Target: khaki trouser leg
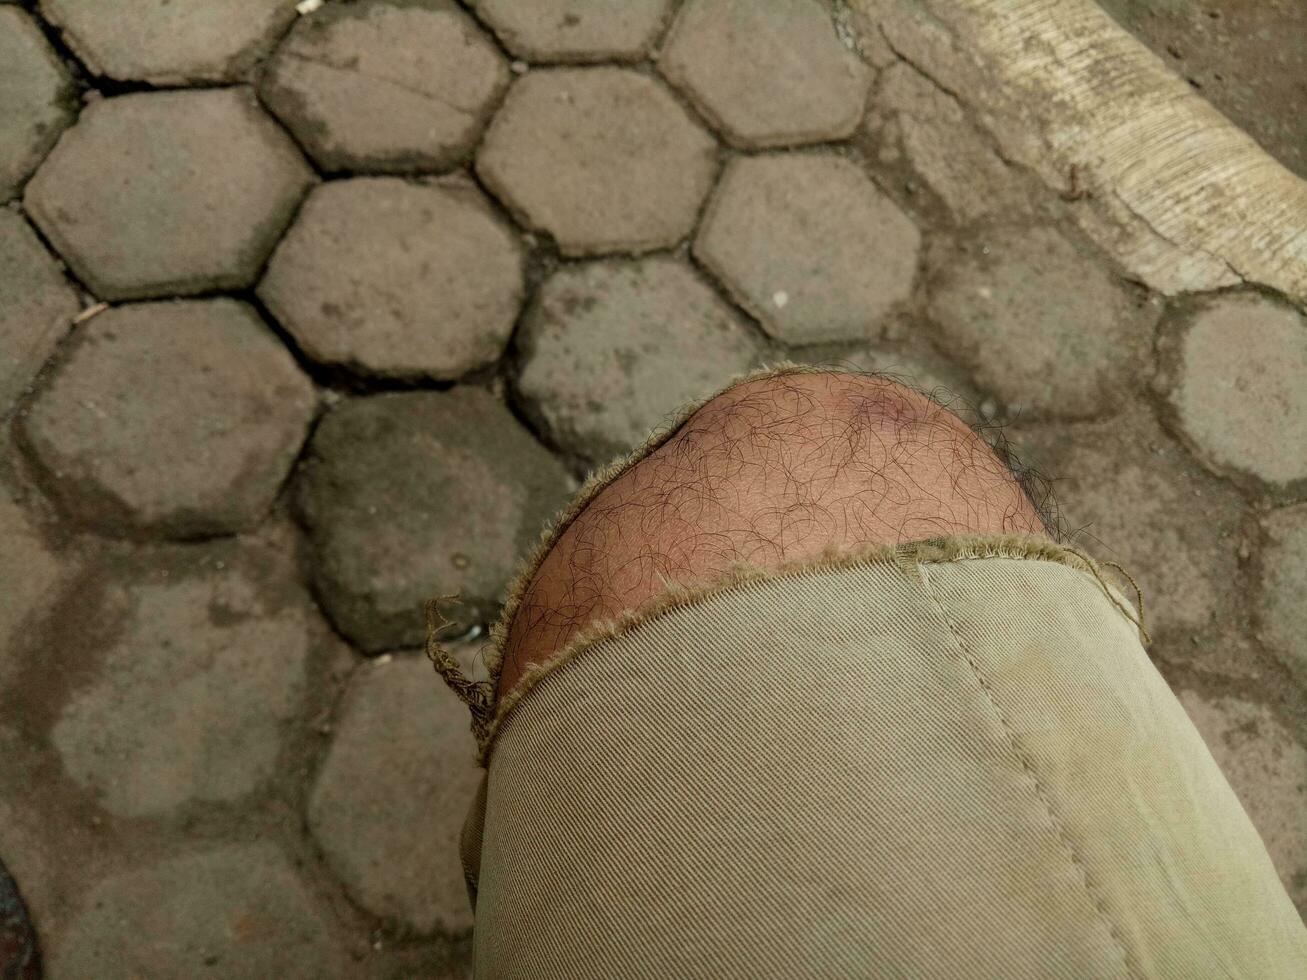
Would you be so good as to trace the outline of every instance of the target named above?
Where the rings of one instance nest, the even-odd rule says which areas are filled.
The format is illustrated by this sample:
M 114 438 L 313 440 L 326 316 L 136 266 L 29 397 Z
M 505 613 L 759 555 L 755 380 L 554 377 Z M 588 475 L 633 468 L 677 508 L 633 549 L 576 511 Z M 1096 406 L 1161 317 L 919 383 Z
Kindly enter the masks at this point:
M 1307 976 L 1307 933 L 1244 811 L 1176 699 L 1150 662 L 1122 597 L 1072 552 L 1010 539 L 949 539 L 893 549 L 860 561 L 741 581 L 680 602 L 618 634 L 592 642 L 542 678 L 506 716 L 493 746 L 483 807 L 472 813 L 464 846 L 476 888 L 475 964 L 480 977 L 585 978 L 613 977 L 1282 978 Z

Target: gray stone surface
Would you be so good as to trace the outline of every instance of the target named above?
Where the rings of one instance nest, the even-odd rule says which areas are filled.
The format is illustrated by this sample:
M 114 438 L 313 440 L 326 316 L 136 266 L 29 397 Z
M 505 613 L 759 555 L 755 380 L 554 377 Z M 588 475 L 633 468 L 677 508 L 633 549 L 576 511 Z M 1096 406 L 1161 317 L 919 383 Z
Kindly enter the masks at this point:
M 58 584 L 65 574 L 64 564 L 29 515 L 0 483 L 0 571 L 0 581 L 3 585 L 4 598 L 0 605 L 0 687 L 4 686 L 15 666 L 11 654 L 11 646 L 21 633 L 28 618 L 36 615 L 50 604 Z
M 0 416 L 6 414 L 18 397 L 26 390 L 61 338 L 66 334 L 79 307 L 77 294 L 66 281 L 57 264 L 19 214 L 0 208 Z
M 1006 419 L 1017 450 L 1053 480 L 1074 545 L 1101 559 L 1121 561 L 1143 585 L 1150 657 L 1183 694 L 1307 914 L 1307 763 L 1306 480 L 1267 477 L 1302 462 L 1296 359 L 1302 319 L 1263 290 L 1170 298 L 1153 350 L 1154 309 L 1117 306 L 1147 294 L 1058 238 L 998 254 L 1004 228 L 1044 226 L 1070 243 L 1142 241 L 1110 187 L 1069 165 L 1040 168 L 1020 101 L 991 119 L 974 96 L 992 93 L 955 35 L 907 0 L 330 0 L 298 17 L 294 0 L 0 0 L 0 855 L 31 906 L 52 977 L 469 977 L 469 909 L 453 846 L 474 780 L 467 720 L 421 657 L 423 599 L 462 590 L 461 628 L 494 616 L 512 572 L 588 465 L 629 448 L 673 410 L 765 358 L 887 371 Z M 203 295 L 197 308 L 219 308 L 258 289 L 255 349 L 175 305 L 133 301 Z M 955 338 L 928 317 L 932 288 L 953 275 L 974 284 Z M 1149 283 L 1228 283 L 1235 274 L 1195 259 L 1146 268 Z M 80 471 L 33 437 L 52 403 Z M 1208 333 L 1204 367 L 1196 339 L 1213 308 L 1255 306 Z M 170 311 L 148 336 L 132 320 L 143 309 Z M 729 160 L 753 182 L 712 188 Z M 302 445 L 316 407 L 329 407 L 313 448 Z M 270 362 L 286 366 L 287 398 L 266 379 Z M 982 261 L 1005 264 L 1002 302 Z M 1066 395 L 1102 416 L 1063 415 Z
M 226 533 L 257 524 L 265 515 L 298 452 L 315 405 L 314 389 L 285 349 L 251 308 L 230 298 L 127 305 L 101 313 L 79 328 L 67 358 L 36 398 L 24 424 L 31 447 L 47 473 L 49 487 L 69 514 L 107 530 L 139 528 L 176 536 Z
M 517 340 L 520 365 L 517 389 L 555 443 L 593 462 L 603 462 L 642 443 L 652 428 L 686 403 L 713 393 L 734 375 L 755 367 L 763 356 L 753 330 L 683 262 L 662 256 L 627 262 L 605 261 L 563 268 L 541 287 Z
M 711 202 L 694 245 L 694 253 L 721 280 L 736 299 L 777 339 L 795 345 L 840 340 L 864 340 L 880 336 L 887 313 L 911 295 L 921 237 L 913 222 L 850 161 L 832 153 L 738 158 L 728 167 Z
M 202 90 L 136 93 L 93 102 L 85 108 L 76 126 L 67 131 L 27 186 L 23 200 L 29 214 L 83 282 L 102 299 L 117 300 L 245 287 L 250 285 L 314 176 L 286 135 L 261 111 L 248 88 Z
M 504 351 L 523 297 L 523 252 L 515 235 L 493 213 L 483 195 L 468 181 L 448 181 L 435 185 L 418 185 L 396 178 L 360 178 L 323 184 L 312 192 L 288 234 L 279 245 L 258 288 L 259 296 L 310 358 L 381 376 L 451 379 L 495 360 Z
M 887 376 L 929 394 L 942 404 L 948 405 L 966 418 L 982 401 L 963 370 L 916 339 L 914 343 L 889 341 L 872 344 L 838 344 L 812 345 L 790 353 L 788 358 L 797 362 L 834 370 L 868 371 Z
M 1160 345 L 1163 367 L 1157 386 L 1167 392 L 1178 427 L 1204 464 L 1219 473 L 1238 476 L 1251 485 L 1284 496 L 1300 497 L 1307 494 L 1307 334 L 1307 319 L 1289 305 L 1255 294 L 1221 296 L 1199 307 L 1180 334 L 1168 333 Z
M 297 718 L 303 696 L 313 626 L 307 600 L 289 583 L 219 558 L 199 574 L 153 581 L 148 577 L 118 584 L 86 634 L 97 638 L 101 660 L 96 678 L 75 691 L 52 728 L 51 739 L 70 778 L 93 792 L 104 809 L 122 816 L 161 816 L 183 805 L 233 802 L 259 788 L 274 773 L 283 734 Z
M 459 858 L 458 836 L 481 777 L 467 709 L 433 671 L 430 660 L 419 654 L 367 663 L 357 669 L 337 711 L 333 741 L 314 787 L 308 811 L 309 825 L 328 861 L 357 902 L 371 912 L 423 933 L 464 931 L 472 927 L 472 913 Z
M 259 91 L 265 103 L 284 121 L 321 168 L 332 171 L 379 172 L 431 171 L 450 167 L 471 150 L 509 81 L 509 69 L 504 59 L 471 19 L 448 0 L 366 0 L 357 4 L 329 4 L 299 21 L 270 62 Z
M 907 63 L 897 62 L 880 75 L 865 126 L 875 134 L 875 151 L 880 162 L 893 164 L 902 156 L 944 204 L 956 222 L 965 223 L 992 216 L 1010 222 L 1030 213 L 1032 196 L 1016 170 L 1001 159 L 986 136 L 970 122 L 958 101 Z
M 477 172 L 489 187 L 529 228 L 551 234 L 565 255 L 644 251 L 672 246 L 689 234 L 700 206 L 717 171 L 717 146 L 657 80 L 627 69 L 598 68 L 534 70 L 517 81 L 490 127 L 476 161 Z
M 1167 438 L 1144 411 L 1107 422 L 1016 430 L 1009 433 L 1021 458 L 1055 480 L 1055 495 L 1072 541 L 1098 559 L 1118 562 L 1136 579 L 1144 594 L 1144 624 L 1155 640 L 1150 653 L 1224 676 L 1246 678 L 1260 675 L 1231 584 L 1241 580 L 1238 554 L 1244 541 L 1243 506 L 1237 494 L 1193 465 L 1182 448 Z
M 1077 247 L 1051 227 L 1001 227 L 943 252 L 930 285 L 929 317 L 939 326 L 944 348 L 973 370 L 978 385 L 1003 403 L 1039 414 L 1081 418 L 1116 411 L 1125 394 L 1147 381 L 1154 328 L 1162 307 L 1117 281 L 1098 258 Z
M 1267 542 L 1262 557 L 1257 609 L 1261 638 L 1277 657 L 1293 672 L 1303 686 L 1307 687 L 1307 559 L 1307 504 L 1275 511 L 1265 516 L 1261 523 Z
M 156 85 L 183 85 L 199 81 L 233 81 L 244 77 L 295 17 L 294 3 L 287 0 L 205 0 L 198 2 L 163 0 L 40 0 L 41 14 L 61 29 L 65 40 L 92 72 L 122 81 L 146 81 Z
M 678 13 L 658 61 L 659 68 L 736 147 L 755 149 L 834 140 L 850 136 L 861 120 L 872 72 L 838 37 L 830 14 L 818 0 L 688 0 Z
M 214 845 L 113 875 L 88 888 L 80 913 L 69 923 L 56 947 L 48 953 L 48 976 L 53 980 L 136 980 L 143 977 L 202 977 L 217 980 L 248 980 L 255 977 L 314 980 L 345 976 L 341 952 L 333 938 L 331 923 L 277 848 L 271 842 Z
M 70 78 L 62 63 L 29 16 L 15 7 L 0 7 L 0 65 L 4 66 L 3 82 L 0 86 L 0 202 L 16 196 L 23 183 L 54 144 L 61 130 L 75 119 L 75 96 Z
M 316 430 L 299 489 L 302 516 L 314 546 L 316 587 L 328 614 L 347 637 L 367 652 L 420 645 L 426 639 L 422 603 L 438 594 L 462 593 L 463 611 L 453 617 L 461 626 L 488 620 L 504 595 L 508 579 L 574 485 L 566 473 L 490 393 L 465 386 L 446 393 L 397 393 L 350 400 L 330 412 Z
M 665 26 L 670 0 L 534 0 L 530 4 L 516 0 L 475 0 L 474 9 L 481 18 L 492 27 L 502 43 L 516 56 L 533 62 L 638 60 L 645 56 Z
M 1178 696 L 1266 846 L 1284 886 L 1303 914 L 1307 914 L 1307 750 L 1265 705 L 1236 697 L 1203 695 L 1193 690 L 1180 690 Z

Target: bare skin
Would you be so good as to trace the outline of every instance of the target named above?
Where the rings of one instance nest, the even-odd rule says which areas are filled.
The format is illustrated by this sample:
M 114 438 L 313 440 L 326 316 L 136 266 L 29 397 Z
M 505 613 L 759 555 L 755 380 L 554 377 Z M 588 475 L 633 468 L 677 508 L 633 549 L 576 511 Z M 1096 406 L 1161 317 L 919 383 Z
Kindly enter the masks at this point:
M 709 401 L 664 444 L 607 486 L 559 537 L 531 580 L 510 627 L 499 692 L 511 691 L 528 663 L 543 662 L 589 624 L 641 608 L 665 591 L 666 584 L 705 586 L 740 562 L 763 568 L 819 556 L 829 547 L 850 552 L 955 533 L 1046 534 L 1042 519 L 1020 484 L 988 444 L 958 417 L 924 396 L 888 379 L 834 372 L 775 376 L 739 385 Z

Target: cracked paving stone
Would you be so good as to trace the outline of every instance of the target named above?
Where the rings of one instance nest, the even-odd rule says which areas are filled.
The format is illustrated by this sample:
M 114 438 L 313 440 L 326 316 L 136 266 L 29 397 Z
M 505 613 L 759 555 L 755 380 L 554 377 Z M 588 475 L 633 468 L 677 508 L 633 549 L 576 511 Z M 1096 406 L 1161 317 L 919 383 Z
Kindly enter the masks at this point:
M 921 237 L 912 221 L 851 162 L 835 154 L 780 154 L 732 160 L 714 196 L 693 246 L 695 254 L 774 338 L 796 345 L 842 340 L 865 340 L 880 336 L 887 313 L 911 295 Z
M 468 16 L 447 0 L 365 0 L 359 3 L 329 5 L 299 21 L 271 60 L 259 91 L 265 103 L 291 130 L 321 168 L 330 171 L 379 172 L 432 171 L 451 167 L 472 149 L 511 78 L 505 59 Z
M 905 62 L 898 62 L 882 73 L 866 128 L 879 134 L 879 158 L 892 163 L 899 145 L 913 169 L 943 202 L 956 221 L 964 223 L 995 215 L 1009 222 L 1031 212 L 1030 192 L 1013 170 L 996 153 L 985 136 L 968 119 L 959 102 Z
M 299 486 L 300 511 L 314 547 L 317 592 L 333 622 L 358 646 L 369 652 L 421 645 L 426 638 L 423 603 L 432 596 L 460 593 L 463 605 L 451 617 L 460 628 L 488 621 L 504 598 L 510 576 L 575 486 L 570 476 L 491 394 L 478 388 L 458 387 L 448 392 L 394 393 L 348 400 L 329 412 L 315 432 Z
M 316 401 L 313 387 L 278 340 L 249 306 L 229 298 L 126 305 L 103 312 L 80 327 L 70 346 L 72 350 L 37 397 L 22 424 L 31 449 L 48 474 L 48 485 L 66 511 L 82 521 L 116 533 L 135 528 L 181 537 L 228 533 L 256 525 L 269 509 L 302 444 Z
M 309 358 L 364 373 L 391 377 L 453 379 L 498 359 L 507 343 L 524 296 L 523 253 L 516 235 L 497 218 L 485 198 L 470 181 L 453 180 L 424 186 L 396 178 L 358 178 L 322 184 L 311 193 L 296 221 L 275 252 L 257 292 L 259 296 Z
M 80 305 L 77 294 L 67 282 L 57 264 L 19 214 L 0 208 L 0 416 L 4 415 L 29 385 L 67 332 Z
M 439 679 L 426 656 L 385 657 L 357 668 L 337 710 L 332 743 L 314 787 L 308 809 L 308 825 L 328 861 L 351 895 L 367 910 L 421 933 L 470 930 L 473 918 L 457 848 L 462 825 L 482 777 L 466 707 Z
M 731 143 L 743 149 L 759 149 L 842 139 L 851 135 L 860 122 L 873 71 L 839 40 L 831 17 L 819 0 L 688 0 L 677 16 L 658 62 L 660 72 L 679 88 Z
M 1272 651 L 1295 675 L 1303 686 L 1307 689 L 1307 602 L 1303 601 L 1307 593 L 1307 504 L 1275 511 L 1264 517 L 1261 523 L 1268 544 L 1262 556 L 1257 609 L 1261 638 Z
M 1054 496 L 1070 538 L 1098 559 L 1120 562 L 1144 591 L 1144 623 L 1154 641 L 1149 653 L 1213 673 L 1238 679 L 1261 676 L 1260 662 L 1252 650 L 1235 587 L 1244 577 L 1237 558 L 1245 534 L 1243 502 L 1230 486 L 1206 474 L 1143 413 L 1102 423 L 1037 426 L 1009 433 L 1019 456 L 1055 482 Z M 1133 600 L 1128 582 L 1122 591 Z
M 30 618 L 47 607 L 65 573 L 63 563 L 18 502 L 0 485 L 0 580 L 4 585 L 4 601 L 0 603 L 0 688 L 5 684 L 14 665 L 10 655 L 11 649 Z
M 1176 694 L 1260 835 L 1284 886 L 1302 914 L 1307 915 L 1307 751 L 1264 705 L 1229 696 L 1208 697 L 1191 690 L 1181 690 Z
M 23 183 L 50 150 L 61 132 L 76 117 L 76 98 L 71 79 L 63 64 L 28 13 L 14 7 L 0 7 L 0 65 L 4 66 L 3 82 L 0 86 L 0 202 L 16 196 Z
M 285 980 L 321 980 L 344 976 L 343 953 L 333 933 L 333 925 L 276 845 L 262 841 L 216 845 L 161 859 L 106 877 L 87 890 L 80 910 L 67 925 L 50 955 L 48 966 L 50 977 L 131 980 L 143 977 L 199 977 L 228 980 L 264 977 Z
M 310 655 L 331 637 L 290 568 L 268 546 L 238 550 L 223 544 L 198 552 L 191 547 L 157 555 L 160 563 L 117 576 L 87 611 L 88 650 L 95 650 L 95 666 L 63 666 L 91 677 L 76 687 L 60 709 L 49 738 L 73 781 L 93 792 L 101 806 L 119 817 L 163 816 L 181 808 L 239 801 L 274 777 L 284 734 L 299 721 Z
M 563 268 L 542 286 L 516 342 L 521 366 L 517 389 L 555 443 L 595 463 L 626 452 L 643 442 L 652 428 L 688 402 L 712 393 L 734 376 L 758 365 L 762 352 L 749 326 L 684 263 L 663 256 L 630 262 L 605 261 Z
M 475 0 L 475 12 L 493 29 L 500 40 L 516 57 L 539 63 L 567 61 L 582 62 L 640 60 L 645 57 L 665 26 L 670 0 L 534 0 L 530 4 L 516 0 Z
M 1144 293 L 1118 282 L 1101 261 L 1090 256 L 1050 227 L 1007 227 L 945 252 L 930 285 L 929 317 L 937 324 L 948 351 L 973 372 L 978 385 L 1004 404 L 1047 416 L 1082 418 L 1115 411 L 1129 394 L 1143 383 L 1160 306 L 1148 301 Z
M 517 81 L 491 124 L 476 160 L 476 171 L 485 183 L 530 229 L 550 234 L 565 255 L 647 251 L 674 246 L 689 234 L 717 170 L 717 145 L 657 80 L 631 70 L 597 66 L 593 68 L 534 70 Z
M 93 73 L 121 81 L 143 81 L 162 86 L 239 80 L 247 75 L 295 17 L 294 4 L 281 0 L 205 0 L 201 3 L 155 0 L 39 0 L 42 15 L 61 30 L 66 42 Z
M 1167 332 L 1159 346 L 1163 366 L 1156 385 L 1166 393 L 1177 427 L 1206 467 L 1279 497 L 1300 497 L 1307 493 L 1307 342 L 1307 318 L 1286 304 L 1253 293 L 1221 296 L 1201 305 L 1180 331 Z
M 88 104 L 76 125 L 66 131 L 25 189 L 24 202 L 27 212 L 79 278 L 101 299 L 112 300 L 193 293 L 250 286 L 314 176 L 294 144 L 260 108 L 248 88 L 133 93 Z

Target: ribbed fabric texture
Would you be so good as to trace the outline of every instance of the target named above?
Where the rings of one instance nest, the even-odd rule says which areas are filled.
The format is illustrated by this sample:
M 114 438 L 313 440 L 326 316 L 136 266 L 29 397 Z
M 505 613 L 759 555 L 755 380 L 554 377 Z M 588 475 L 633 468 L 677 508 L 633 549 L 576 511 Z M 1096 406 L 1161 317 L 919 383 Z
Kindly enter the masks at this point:
M 475 807 L 463 845 L 476 892 L 475 975 L 484 978 L 937 978 L 1236 977 L 1263 980 L 1307 977 L 1307 931 L 1278 879 L 1262 843 L 1200 737 L 1139 643 L 1138 633 L 1090 573 L 1045 559 L 988 557 L 900 566 L 875 560 L 754 581 L 659 614 L 622 635 L 600 640 L 541 681 L 505 719 L 490 763 L 484 808 Z

